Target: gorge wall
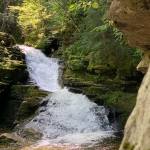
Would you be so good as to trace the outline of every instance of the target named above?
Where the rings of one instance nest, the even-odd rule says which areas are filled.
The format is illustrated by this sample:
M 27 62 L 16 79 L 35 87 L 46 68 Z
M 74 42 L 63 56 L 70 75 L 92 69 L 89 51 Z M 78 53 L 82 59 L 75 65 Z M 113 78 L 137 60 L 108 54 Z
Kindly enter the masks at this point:
M 21 102 L 20 101 L 12 100 L 11 102 L 10 97 L 11 89 L 14 84 L 19 84 L 26 81 L 27 77 L 26 67 L 24 59 L 24 56 L 18 48 L 13 45 L 15 45 L 15 41 L 13 37 L 8 34 L 1 32 L 0 33 L 0 127 L 2 126 L 6 127 L 7 125 L 9 126 L 13 121 L 16 114 L 16 109 Z
M 137 102 L 135 107 L 132 113 L 127 122 L 125 129 L 125 133 L 123 141 L 120 150 L 149 150 L 150 148 L 150 113 L 149 115 L 150 107 L 150 69 L 149 65 L 150 61 L 150 10 L 150 0 L 113 0 L 109 11 L 109 16 L 111 20 L 113 20 L 114 24 L 123 32 L 128 41 L 131 46 L 140 48 L 143 52 L 144 53 L 142 61 L 141 61 L 137 67 L 137 69 L 141 71 L 146 74 L 144 80 L 138 93 Z M 147 72 L 147 68 L 149 68 L 148 70 Z
M 6 33 L 2 32 L 0 32 L 0 133 L 7 129 L 13 128 L 18 123 L 34 114 L 35 111 L 38 107 L 40 99 L 48 94 L 47 93 L 38 89 L 39 88 L 35 86 L 28 83 L 28 74 L 26 69 L 25 58 L 24 54 L 23 54 L 19 48 L 19 47 L 15 46 L 15 42 L 14 38 L 10 35 Z

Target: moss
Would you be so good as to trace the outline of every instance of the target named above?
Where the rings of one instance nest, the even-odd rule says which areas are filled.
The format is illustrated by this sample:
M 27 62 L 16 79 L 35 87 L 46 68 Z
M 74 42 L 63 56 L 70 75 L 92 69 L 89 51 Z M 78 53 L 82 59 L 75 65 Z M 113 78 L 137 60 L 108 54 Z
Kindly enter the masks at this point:
M 10 96 L 8 98 L 7 100 L 4 96 L 4 101 L 1 106 L 1 114 L 0 118 L 1 126 L 12 126 L 12 125 L 15 120 L 20 122 L 21 121 L 30 117 L 33 115 L 39 106 L 42 99 L 47 96 L 47 92 L 42 91 L 40 90 L 35 86 L 28 85 L 30 86 L 24 85 L 13 85 L 9 90 L 10 93 L 7 92 L 6 94 Z
M 16 85 L 12 87 L 11 92 L 11 98 L 15 100 L 15 101 L 18 100 L 22 103 L 21 104 L 18 111 L 17 116 L 17 120 L 20 121 L 30 117 L 30 116 L 34 114 L 37 109 L 39 105 L 39 104 L 43 98 L 43 97 L 47 96 L 47 92 L 39 90 L 38 87 L 34 86 Z
M 10 35 L 6 33 L 2 32 L 0 32 L 0 45 L 8 47 L 11 46 L 15 44 L 15 42 L 14 38 Z
M 0 81 L 5 82 L 11 83 L 13 82 L 26 80 L 27 76 L 26 70 L 25 72 L 26 66 L 24 60 L 24 56 L 18 48 L 13 47 L 9 47 L 9 48 L 4 46 L 0 46 Z
M 11 143 L 15 143 L 17 142 L 11 139 L 5 138 L 1 139 L 0 140 L 0 145 L 7 145 Z
M 135 103 L 136 99 L 136 94 L 123 92 L 121 91 L 112 91 L 114 92 L 110 92 L 104 95 L 104 99 L 106 99 L 106 101 L 105 101 L 107 105 L 111 106 L 111 107 L 115 106 L 119 112 L 120 111 L 123 110 L 123 111 L 127 110 L 127 111 L 132 109 Z M 124 106 L 123 108 L 120 106 Z
M 134 150 L 134 147 L 136 146 L 129 144 L 131 143 L 124 143 L 123 147 L 124 149 L 125 150 Z
M 114 78 L 114 79 L 107 77 L 109 76 L 99 75 L 92 73 L 80 71 L 74 71 L 70 70 L 67 68 L 64 72 L 64 84 L 71 88 L 71 90 L 77 92 L 75 91 L 82 93 L 81 92 L 89 97 L 89 99 L 95 102 L 100 105 L 103 105 L 110 109 L 111 112 L 113 116 L 118 118 L 114 118 L 118 120 L 119 126 L 121 128 L 123 128 L 125 124 L 127 119 L 136 103 L 136 98 L 137 86 L 136 81 L 127 81 Z
M 69 60 L 68 63 L 68 67 L 72 70 L 79 70 L 86 69 L 86 65 L 85 65 L 83 60 L 79 59 L 75 59 L 73 60 Z
M 24 56 L 18 47 L 14 47 L 15 42 L 12 36 L 9 35 L 5 33 L 0 32 L 0 126 L 3 127 L 10 127 L 12 124 L 16 115 L 17 111 L 22 99 L 21 97 L 17 99 L 18 98 L 14 99 L 10 96 L 11 90 L 11 86 L 14 84 L 21 84 L 26 82 L 28 77 L 28 74 L 26 70 L 26 66 L 24 58 L 26 58 Z
M 78 71 L 73 71 L 69 69 L 66 69 L 64 72 L 64 77 L 63 75 L 64 80 L 70 80 L 71 78 L 72 82 L 74 79 L 74 81 L 83 82 L 93 83 L 93 84 L 97 82 L 97 77 L 94 75 L 90 74 L 86 72 Z
M 21 53 L 18 49 L 10 48 L 10 49 L 3 46 L 3 48 L 1 45 L 0 50 L 0 83 L 1 81 L 0 88 L 0 94 L 1 104 L 0 102 L 1 108 L 1 114 L 0 118 L 2 127 L 3 125 L 4 124 L 9 126 L 13 121 L 20 103 L 22 101 L 20 100 L 17 101 L 12 99 L 9 100 L 10 88 L 12 85 L 13 84 L 17 84 L 20 82 L 25 82 L 27 79 L 28 74 L 25 72 L 26 66 L 23 59 L 23 55 Z
M 3 133 L 5 134 L 1 134 L 0 137 L 0 149 L 3 150 L 17 150 L 21 149 L 21 145 L 22 143 L 21 140 L 20 142 L 21 138 L 20 136 L 20 140 L 19 140 L 19 136 L 16 136 L 16 134 L 10 133 Z
M 126 122 L 128 117 L 132 111 L 135 105 L 136 101 L 136 94 L 134 93 L 130 93 L 119 91 L 116 90 L 118 89 L 110 89 L 105 85 L 106 86 L 102 85 L 104 86 L 98 87 L 94 86 L 86 87 L 83 88 L 83 93 L 89 97 L 92 100 L 98 104 L 103 105 L 110 109 L 111 110 L 115 111 L 116 116 L 118 120 L 119 125 L 121 128 L 124 127 L 124 126 Z M 113 90 L 115 91 L 112 91 Z
M 116 116 L 118 120 L 119 125 L 123 128 L 126 122 L 128 117 L 132 111 L 135 105 L 136 101 L 136 94 L 134 93 L 130 93 L 119 91 L 109 91 L 111 92 L 107 92 L 104 96 L 103 94 L 104 103 L 105 103 L 104 105 L 112 109 L 114 109 L 117 116 Z
M 108 90 L 104 88 L 106 87 L 104 87 L 91 86 L 89 87 L 84 88 L 85 94 L 99 95 L 103 94 Z

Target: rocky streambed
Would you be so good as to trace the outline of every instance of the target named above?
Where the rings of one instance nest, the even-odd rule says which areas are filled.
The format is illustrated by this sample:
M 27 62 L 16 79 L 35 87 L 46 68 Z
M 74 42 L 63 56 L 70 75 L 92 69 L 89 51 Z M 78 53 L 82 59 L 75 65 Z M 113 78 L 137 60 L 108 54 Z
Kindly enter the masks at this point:
M 6 133 L 1 135 L 0 138 L 0 150 L 117 150 L 119 149 L 120 141 L 122 139 L 114 138 L 109 138 L 105 139 L 102 141 L 98 143 L 94 146 L 90 145 L 84 145 L 70 144 L 60 144 L 62 143 L 56 144 L 50 144 L 46 143 L 41 145 L 42 144 L 37 143 L 37 139 L 36 139 L 39 135 L 37 137 L 35 133 L 31 133 L 30 131 L 30 136 L 32 135 L 32 141 L 30 138 L 30 141 L 26 139 L 21 137 L 22 136 L 17 135 L 17 133 L 10 133 L 12 134 Z M 27 133 L 28 135 L 29 133 L 29 132 Z M 36 140 L 36 145 L 35 143 Z
M 75 149 L 111 150 L 117 150 L 119 146 L 120 140 L 118 137 L 112 138 L 104 138 L 103 140 L 92 146 L 87 145 L 57 144 L 51 144 L 47 143 L 46 145 L 37 146 L 37 141 L 41 139 L 41 133 L 34 130 L 30 128 L 28 129 L 23 129 L 23 126 L 28 122 L 33 119 L 38 109 L 41 105 L 41 107 L 46 106 L 48 102 L 46 101 L 42 101 L 48 94 L 44 88 L 44 90 L 40 89 L 36 86 L 28 82 L 29 77 L 26 66 L 25 61 L 25 57 L 18 48 L 13 46 L 14 44 L 13 38 L 6 34 L 0 33 L 8 38 L 1 38 L 1 65 L 1 70 L 0 82 L 1 80 L 0 89 L 0 101 L 1 105 L 0 126 L 1 130 L 0 141 L 0 149 L 4 150 L 8 149 L 15 150 L 20 149 L 24 150 L 41 149 Z M 110 97 L 114 94 L 112 88 L 119 91 L 120 87 L 125 90 L 126 85 L 132 87 L 130 84 L 134 86 L 134 83 L 129 82 L 129 84 L 120 82 L 120 84 L 113 82 L 110 80 L 100 84 L 93 81 L 93 76 L 85 75 L 81 75 L 85 77 L 83 78 L 80 76 L 73 76 L 76 74 L 68 73 L 65 69 L 64 78 L 64 84 L 70 87 L 70 91 L 77 93 L 82 93 L 86 95 L 95 102 L 101 105 L 117 107 L 118 109 L 116 114 L 110 115 L 110 119 L 116 120 L 114 118 L 115 115 L 120 113 L 119 106 L 117 101 L 114 103 L 116 104 L 106 103 L 105 99 L 109 99 L 108 98 L 106 93 L 111 93 Z M 118 99 L 123 96 L 118 94 L 116 99 L 120 100 Z M 8 45 L 6 39 L 12 40 Z M 41 83 L 38 79 L 38 82 L 41 86 Z M 50 86 L 45 88 L 49 90 Z M 135 96 L 131 94 L 131 98 Z M 40 113 L 44 112 L 40 109 Z M 122 107 L 125 103 L 121 104 Z M 133 86 L 133 92 L 135 90 Z M 68 93 L 72 95 L 69 91 Z M 37 71 L 41 71 L 40 69 Z M 124 84 L 124 86 L 121 85 Z
M 25 57 L 17 47 L 13 47 L 13 44 L 7 46 L 3 45 L 5 41 L 1 40 L 2 47 L 7 51 L 6 54 L 11 54 L 9 55 L 2 56 L 1 66 L 6 67 L 3 64 L 5 61 L 10 59 L 11 63 L 6 62 L 6 63 L 10 64 L 4 69 L 11 69 L 7 67 L 15 67 L 16 69 L 15 71 L 12 69 L 15 73 L 10 72 L 10 78 L 5 78 L 7 74 L 1 76 L 1 80 L 4 82 L 1 84 L 6 86 L 6 88 L 1 87 L 2 94 L 0 94 L 2 97 L 1 106 L 3 107 L 0 119 L 1 119 L 0 125 L 1 129 L 0 142 L 0 150 L 18 150 L 23 149 L 21 150 L 31 149 L 29 150 L 36 149 L 90 149 L 111 149 L 115 149 L 119 144 L 113 141 L 119 141 L 117 140 L 109 140 L 108 138 L 104 138 L 104 140 L 100 142 L 96 141 L 96 145 L 90 147 L 85 145 L 63 144 L 49 144 L 38 146 L 37 141 L 41 139 L 42 134 L 31 128 L 25 129 L 22 127 L 34 117 L 39 106 L 44 107 L 49 103 L 46 101 L 41 102 L 43 98 L 47 96 L 47 92 L 41 90 L 36 86 L 28 82 L 28 74 L 26 70 Z M 73 102 L 75 97 L 76 98 L 75 94 L 68 92 L 67 93 L 74 97 L 72 97 Z M 84 101 L 88 101 L 81 95 L 77 95 Z M 22 69 L 21 72 L 17 72 L 19 68 Z M 20 76 L 23 78 L 16 78 Z M 39 112 L 41 113 L 44 111 L 42 110 Z M 16 63 L 20 65 L 16 66 Z M 96 125 L 97 123 L 92 122 Z M 13 65 L 14 61 L 15 62 L 14 66 Z M 86 103 L 86 105 L 90 102 Z M 17 53 L 17 58 L 16 56 Z M 90 118 L 90 113 L 89 116 Z M 107 118 L 106 121 L 107 123 Z

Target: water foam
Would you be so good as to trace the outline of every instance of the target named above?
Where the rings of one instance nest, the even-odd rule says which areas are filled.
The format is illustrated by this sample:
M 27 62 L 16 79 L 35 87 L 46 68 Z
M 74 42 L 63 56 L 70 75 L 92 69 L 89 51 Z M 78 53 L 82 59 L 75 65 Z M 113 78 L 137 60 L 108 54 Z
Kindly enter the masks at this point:
M 87 142 L 89 143 L 105 137 L 111 136 L 112 134 L 111 126 L 109 125 L 109 121 L 107 117 L 107 113 L 106 109 L 102 106 L 98 106 L 98 105 L 90 101 L 85 95 L 72 93 L 67 88 L 61 89 L 58 83 L 59 69 L 58 60 L 53 58 L 49 58 L 45 56 L 42 52 L 36 49 L 30 47 L 24 46 L 20 46 L 26 55 L 26 60 L 31 80 L 42 89 L 47 91 L 54 92 L 42 100 L 47 101 L 47 105 L 41 107 L 38 111 L 38 115 L 33 118 L 26 126 L 26 128 L 32 128 L 42 133 L 44 141 L 49 141 L 49 143 L 65 143 L 82 144 Z
M 43 90 L 48 91 L 54 92 L 60 90 L 61 88 L 58 83 L 58 77 L 59 73 L 58 70 L 59 66 L 58 64 L 58 60 L 54 58 L 49 58 L 44 55 L 40 50 L 30 47 L 23 45 L 19 45 L 20 49 L 25 53 L 26 57 L 26 61 L 29 74 L 31 81 L 36 84 L 39 88 Z

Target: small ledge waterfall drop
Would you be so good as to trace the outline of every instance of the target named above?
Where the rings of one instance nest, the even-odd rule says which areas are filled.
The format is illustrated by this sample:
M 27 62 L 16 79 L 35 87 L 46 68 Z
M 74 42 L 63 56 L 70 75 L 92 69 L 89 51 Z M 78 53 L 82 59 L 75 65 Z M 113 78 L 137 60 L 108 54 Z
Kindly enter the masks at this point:
M 94 103 L 89 100 L 85 95 L 72 93 L 66 87 L 62 89 L 58 82 L 59 73 L 59 69 L 58 60 L 54 58 L 49 58 L 44 55 L 41 51 L 28 46 L 21 45 L 20 48 L 26 55 L 26 59 L 27 67 L 29 74 L 31 82 L 37 85 L 40 89 L 51 92 L 47 97 L 42 100 L 44 101 L 48 101 L 47 105 L 40 107 L 38 111 L 38 115 L 33 118 L 28 124 L 26 124 L 25 128 L 32 128 L 42 133 L 43 135 L 43 142 L 48 141 L 48 143 L 63 143 L 80 144 L 91 143 L 95 142 L 100 139 L 112 136 L 112 129 L 109 122 L 105 108 Z

